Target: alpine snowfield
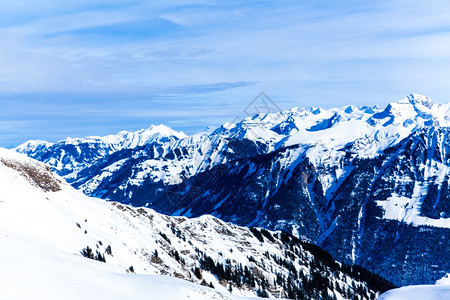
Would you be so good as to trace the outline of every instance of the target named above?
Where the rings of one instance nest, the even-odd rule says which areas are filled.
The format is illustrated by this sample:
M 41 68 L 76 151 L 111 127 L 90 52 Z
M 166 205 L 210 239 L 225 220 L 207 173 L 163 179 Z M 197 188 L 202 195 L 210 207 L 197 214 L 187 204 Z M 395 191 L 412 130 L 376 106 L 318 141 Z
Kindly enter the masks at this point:
M 55 300 L 66 299 L 70 300 L 89 299 L 115 299 L 119 300 L 128 299 L 144 299 L 149 300 L 172 299 L 177 300 L 193 299 L 204 300 L 217 299 L 223 300 L 254 299 L 256 298 L 244 298 L 222 292 L 170 276 L 133 274 L 127 274 L 119 267 L 86 259 L 77 255 L 63 252 L 50 245 L 32 240 L 1 230 L 0 235 L 2 247 L 0 252 L 1 270 L 0 278 L 2 288 L 0 292 L 0 299 L 30 299 Z
M 391 290 L 385 293 L 378 298 L 378 300 L 437 300 L 442 300 L 450 298 L 450 274 L 447 274 L 445 277 L 437 281 L 435 285 L 409 286 Z
M 127 274 L 126 269 L 135 264 L 137 271 L 148 273 L 159 273 L 153 269 L 143 270 L 139 267 L 143 264 L 132 251 L 141 243 L 155 248 L 150 229 L 144 230 L 142 222 L 138 232 L 138 227 L 123 213 L 101 200 L 86 197 L 73 189 L 59 178 L 48 173 L 45 167 L 25 157 L 0 148 L 0 241 L 0 280 L 1 284 L 0 299 L 174 299 L 243 299 L 228 293 L 224 288 L 220 291 L 169 276 Z M 104 246 L 113 245 L 113 255 L 108 256 L 108 264 L 84 258 L 80 254 L 80 245 L 98 245 L 101 238 Z M 47 186 L 51 186 L 60 191 L 46 193 L 43 189 Z M 48 178 L 43 178 L 41 174 L 47 174 Z M 33 175 L 35 171 L 43 173 Z

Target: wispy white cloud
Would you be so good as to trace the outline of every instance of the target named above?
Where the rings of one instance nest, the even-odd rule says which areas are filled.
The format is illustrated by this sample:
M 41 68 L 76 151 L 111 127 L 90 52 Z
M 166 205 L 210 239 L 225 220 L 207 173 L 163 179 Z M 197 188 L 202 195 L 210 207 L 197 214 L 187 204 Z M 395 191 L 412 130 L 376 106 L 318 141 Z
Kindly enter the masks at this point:
M 153 99 L 164 95 L 194 116 L 205 118 L 198 110 L 189 110 L 187 99 L 201 99 L 206 111 L 219 105 L 233 108 L 244 101 L 249 101 L 263 89 L 277 101 L 280 107 L 308 106 L 312 103 L 328 106 L 349 104 L 383 104 L 387 101 L 402 97 L 412 91 L 421 92 L 443 101 L 448 99 L 447 63 L 450 59 L 450 2 L 437 0 L 423 1 L 414 0 L 372 1 L 181 1 L 155 2 L 132 0 L 72 0 L 63 2 L 54 0 L 36 1 L 27 0 L 15 1 L 5 0 L 0 8 L 0 95 L 20 94 L 15 103 L 26 101 L 25 95 L 62 93 L 74 101 L 92 94 L 92 99 L 107 98 L 113 95 Z M 7 107 L 0 112 L 0 118 L 20 118 L 13 102 L 2 102 Z M 169 121 L 169 115 L 162 112 L 166 107 L 158 102 L 153 102 L 156 110 Z M 53 106 L 62 111 L 68 107 L 67 100 Z
M 278 5 L 269 4 L 255 5 L 242 3 L 234 5 L 187 5 L 183 3 L 154 7 L 139 3 L 124 1 L 125 7 L 89 10 L 37 19 L 12 27 L 2 28 L 0 35 L 13 41 L 0 52 L 5 67 L 2 78 L 10 78 L 4 88 L 13 86 L 15 80 L 23 87 L 32 76 L 31 88 L 53 86 L 71 90 L 74 82 L 82 89 L 128 85 L 132 88 L 152 82 L 157 85 L 166 85 L 170 82 L 177 84 L 199 84 L 227 81 L 259 81 L 264 77 L 267 81 L 283 79 L 292 74 L 292 69 L 305 70 L 293 72 L 301 81 L 313 77 L 326 80 L 326 74 L 315 74 L 316 67 L 310 65 L 351 60 L 384 60 L 402 58 L 446 57 L 448 52 L 448 34 L 444 32 L 450 12 L 441 8 L 446 2 L 429 2 L 425 5 L 409 1 L 380 2 L 379 6 L 372 4 L 361 5 L 361 10 L 354 10 L 355 2 L 347 4 L 308 6 L 303 3 L 282 2 Z M 147 33 L 137 38 L 136 42 L 120 43 L 121 33 L 111 40 L 102 38 L 103 31 L 113 31 L 122 24 L 161 17 L 186 27 L 177 34 L 152 39 L 153 32 L 162 28 L 147 28 Z M 94 33 L 85 34 L 73 32 L 85 28 L 94 28 Z M 107 26 L 99 33 L 95 35 L 95 28 Z M 61 76 L 61 68 L 72 75 Z M 103 0 L 99 5 L 112 4 Z

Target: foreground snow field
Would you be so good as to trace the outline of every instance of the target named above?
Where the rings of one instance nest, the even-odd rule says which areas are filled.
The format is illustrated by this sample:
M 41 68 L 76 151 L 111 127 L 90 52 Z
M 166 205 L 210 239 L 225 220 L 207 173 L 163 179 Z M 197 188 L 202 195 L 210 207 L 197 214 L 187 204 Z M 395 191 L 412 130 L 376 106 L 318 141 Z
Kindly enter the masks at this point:
M 441 300 L 450 299 L 450 285 L 419 285 L 417 286 L 410 286 L 404 287 L 397 289 L 391 290 L 385 293 L 378 298 L 378 300 Z
M 111 205 L 101 200 L 86 197 L 55 177 L 31 160 L 0 148 L 0 299 L 163 299 L 243 299 L 227 292 L 224 288 L 220 291 L 169 276 L 129 274 L 125 272 L 124 263 L 137 263 L 136 255 L 128 254 L 133 247 L 132 240 L 136 238 L 136 230 L 131 230 L 133 223 L 118 229 L 114 226 L 128 221 L 120 211 L 114 212 Z M 110 240 L 103 240 L 113 245 L 114 256 L 108 256 L 108 264 L 84 258 L 80 254 L 80 246 L 94 243 L 101 236 Z M 120 232 L 115 236 L 109 233 L 107 229 Z M 51 193 L 44 193 L 45 188 L 56 191 Z M 131 248 L 126 247 L 124 241 L 131 244 Z M 120 233 L 121 229 L 128 232 Z M 42 172 L 37 175 L 32 172 Z
M 380 296 L 377 300 L 441 300 L 450 299 L 450 272 L 446 276 L 436 282 L 436 285 L 424 285 L 408 286 L 388 291 Z
M 239 297 L 169 276 L 128 274 L 118 267 L 62 252 L 47 245 L 0 230 L 0 242 L 2 246 L 0 250 L 0 280 L 1 286 L 0 299 L 63 299 L 67 300 L 92 299 L 98 300 L 103 299 L 144 299 L 148 300 L 155 299 L 196 299 L 200 300 L 219 299 L 257 299 Z

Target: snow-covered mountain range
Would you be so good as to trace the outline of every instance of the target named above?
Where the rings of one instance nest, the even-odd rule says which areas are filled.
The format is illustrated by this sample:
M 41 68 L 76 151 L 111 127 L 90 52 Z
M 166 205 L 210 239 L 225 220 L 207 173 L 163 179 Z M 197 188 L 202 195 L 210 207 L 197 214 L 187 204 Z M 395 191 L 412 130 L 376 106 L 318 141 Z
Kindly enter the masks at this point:
M 285 231 L 324 247 L 336 258 L 347 262 L 360 264 L 400 285 L 433 282 L 450 270 L 448 258 L 450 226 L 449 156 L 450 104 L 437 104 L 425 96 L 413 94 L 384 108 L 350 106 L 338 109 L 300 108 L 248 117 L 236 124 L 225 124 L 212 132 L 188 136 L 171 130 L 164 126 L 153 126 L 148 129 L 133 133 L 122 132 L 114 136 L 67 140 L 56 143 L 29 141 L 15 149 L 47 164 L 71 184 L 89 195 L 136 206 L 145 206 L 170 215 L 198 216 L 209 214 L 239 225 L 264 227 L 268 229 Z M 418 267 L 424 272 L 415 272 Z
M 245 296 L 268 296 L 298 299 L 355 299 L 372 299 L 394 285 L 360 267 L 353 267 L 334 261 L 329 254 L 316 246 L 301 241 L 286 233 L 236 226 L 207 215 L 194 219 L 162 215 L 149 208 L 139 208 L 89 197 L 74 189 L 60 177 L 51 173 L 47 166 L 30 158 L 12 151 L 0 148 L 0 264 L 1 298 L 9 299 L 241 299 Z

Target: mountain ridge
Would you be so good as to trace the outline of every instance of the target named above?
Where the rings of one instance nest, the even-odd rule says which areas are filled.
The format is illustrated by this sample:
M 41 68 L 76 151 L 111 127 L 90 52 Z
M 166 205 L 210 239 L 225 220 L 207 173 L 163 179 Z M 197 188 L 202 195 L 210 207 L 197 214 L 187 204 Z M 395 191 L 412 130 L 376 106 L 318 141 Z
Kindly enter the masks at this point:
M 81 150 L 89 166 L 68 174 L 56 168 L 65 146 L 56 144 L 41 151 L 21 151 L 47 163 L 75 187 L 90 195 L 134 205 L 151 207 L 166 214 L 192 216 L 212 214 L 227 221 L 246 226 L 250 225 L 289 232 L 325 247 L 332 255 L 349 263 L 359 263 L 399 284 L 424 283 L 433 282 L 450 268 L 444 261 L 436 270 L 425 266 L 432 262 L 419 257 L 423 247 L 439 256 L 437 250 L 409 243 L 408 238 L 430 239 L 448 249 L 449 200 L 444 197 L 447 193 L 449 178 L 444 176 L 448 171 L 447 150 L 450 120 L 450 104 L 436 104 L 424 96 L 413 94 L 401 100 L 391 103 L 384 108 L 347 106 L 340 109 L 311 109 L 297 108 L 280 112 L 254 115 L 234 124 L 227 123 L 210 133 L 190 136 L 165 143 L 158 141 L 131 149 L 122 149 L 111 154 L 92 156 Z M 395 248 L 400 254 L 387 251 L 391 257 L 385 260 L 393 265 L 400 263 L 401 269 L 392 271 L 371 247 L 377 243 L 392 243 L 399 234 L 404 236 Z M 405 264 L 405 257 L 416 256 L 429 274 L 419 277 Z M 66 171 L 74 170 L 69 162 Z M 409 218 L 402 206 L 408 207 Z M 413 249 L 414 255 L 408 252 L 407 247 Z

